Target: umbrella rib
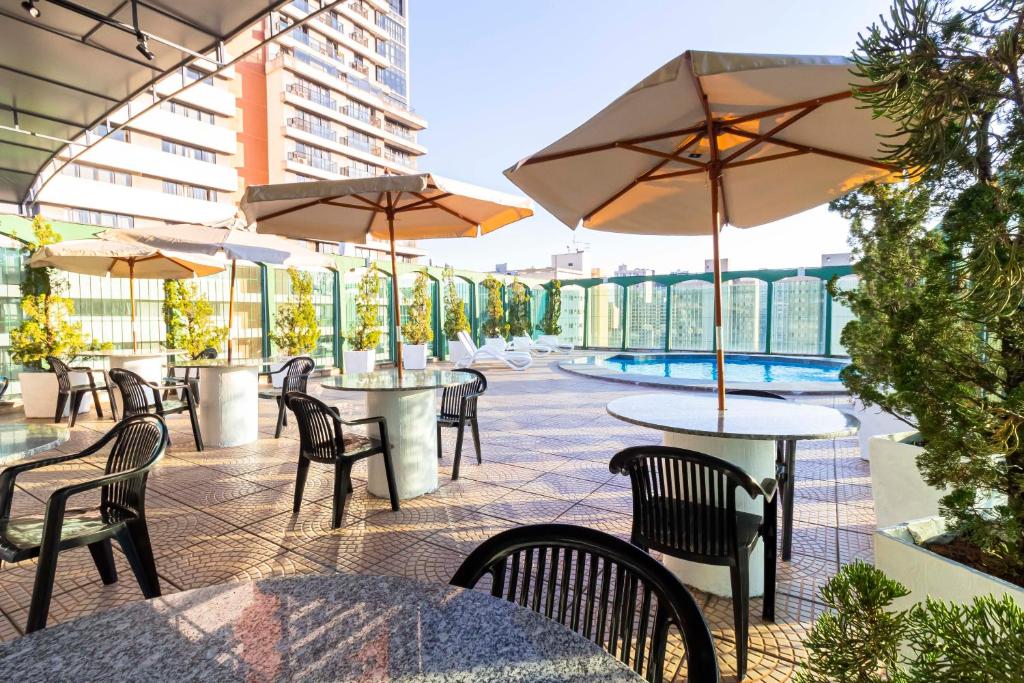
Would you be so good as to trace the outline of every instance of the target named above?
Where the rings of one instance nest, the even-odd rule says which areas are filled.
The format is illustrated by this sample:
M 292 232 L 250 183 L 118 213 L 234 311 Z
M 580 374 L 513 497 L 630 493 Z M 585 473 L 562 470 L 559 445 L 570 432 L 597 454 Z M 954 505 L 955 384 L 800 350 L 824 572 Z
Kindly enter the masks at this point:
M 892 172 L 899 172 L 899 168 L 890 164 L 830 150 L 823 149 L 808 145 L 786 141 L 773 136 L 765 137 L 764 141 L 780 146 L 845 161 L 864 165 Z M 743 137 L 752 138 L 759 136 L 727 125 L 724 130 Z
M 372 207 L 377 211 L 386 211 L 386 208 L 381 204 L 381 200 L 383 197 L 383 193 L 380 193 L 376 202 L 374 202 L 358 194 L 348 195 L 354 199 Z M 331 199 L 340 199 L 340 196 Z
M 637 144 L 693 134 L 703 130 L 706 126 L 700 125 L 663 133 L 625 139 L 600 145 L 596 145 L 531 157 L 522 161 L 519 165 L 523 166 L 565 158 L 615 149 L 619 144 Z
M 297 206 L 284 209 L 261 216 L 257 216 L 257 222 L 260 220 L 269 220 L 314 206 L 328 202 L 331 198 L 323 198 L 301 204 Z
M 800 111 L 796 114 L 784 121 L 780 123 L 766 133 L 760 134 L 738 150 L 728 156 L 722 160 L 723 165 L 727 165 L 731 161 L 735 160 L 747 152 L 756 147 L 779 132 L 792 125 L 819 108 L 820 105 L 814 105 Z
M 411 194 L 424 201 L 428 204 L 453 216 L 465 222 L 474 227 L 479 227 L 479 223 L 439 203 L 432 198 L 426 197 L 419 193 L 413 192 Z
M 341 208 L 345 208 L 362 211 L 371 210 L 372 207 L 369 207 L 365 205 L 361 205 L 351 204 L 335 201 L 325 201 L 325 204 Z M 376 211 L 376 209 L 372 209 L 372 210 Z
M 853 90 L 845 90 L 833 94 L 790 104 L 739 117 L 728 119 L 723 119 L 719 122 L 723 125 L 730 126 L 756 120 L 812 106 L 819 106 L 844 99 L 853 97 Z
M 384 198 L 384 194 L 382 191 L 378 196 L 376 203 L 370 201 L 357 195 L 353 195 L 353 198 L 359 199 L 374 207 L 370 214 L 368 222 L 365 231 L 368 236 L 371 233 L 372 227 L 377 213 L 383 210 L 381 202 Z
M 411 202 L 401 207 L 396 206 L 395 211 L 398 212 L 420 208 L 424 208 L 424 205 L 429 204 L 430 199 L 435 201 L 446 199 L 452 196 L 452 193 L 447 192 L 437 196 L 427 199 L 423 199 Z
M 702 169 L 692 169 L 677 171 L 672 171 L 650 176 L 642 179 L 642 182 L 648 182 L 684 176 L 707 173 L 706 169 L 700 168 Z
M 678 152 L 672 153 L 664 152 L 626 143 L 617 143 L 617 148 L 625 149 L 636 152 L 662 158 L 668 161 L 674 161 L 703 168 L 706 168 L 706 164 L 683 157 L 677 156 Z
M 804 150 L 794 150 L 786 152 L 759 158 L 747 159 L 726 164 L 722 167 L 728 169 L 779 160 L 796 156 L 802 156 L 811 152 Z

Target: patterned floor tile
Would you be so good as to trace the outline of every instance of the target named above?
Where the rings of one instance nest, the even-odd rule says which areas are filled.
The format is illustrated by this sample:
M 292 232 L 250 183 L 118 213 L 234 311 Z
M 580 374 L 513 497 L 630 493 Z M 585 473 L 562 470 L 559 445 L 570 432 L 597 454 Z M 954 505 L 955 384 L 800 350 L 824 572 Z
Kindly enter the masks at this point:
M 578 502 L 595 491 L 600 487 L 600 483 L 568 476 L 556 472 L 541 475 L 528 483 L 520 487 L 520 491 L 574 502 Z
M 573 502 L 563 499 L 547 498 L 534 493 L 520 490 L 508 492 L 493 502 L 480 506 L 479 511 L 490 516 L 502 518 L 520 524 L 540 524 L 553 521 L 572 507 Z

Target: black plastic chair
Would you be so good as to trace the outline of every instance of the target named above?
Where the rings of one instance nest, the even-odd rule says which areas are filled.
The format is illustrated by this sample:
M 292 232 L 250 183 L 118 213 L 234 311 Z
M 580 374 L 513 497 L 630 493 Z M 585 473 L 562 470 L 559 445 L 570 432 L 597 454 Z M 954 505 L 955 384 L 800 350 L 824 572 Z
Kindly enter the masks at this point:
M 105 389 L 108 395 L 113 420 L 117 420 L 116 404 L 109 378 L 104 370 L 87 367 L 71 367 L 59 358 L 48 356 L 46 360 L 56 377 L 58 385 L 58 392 L 54 423 L 59 423 L 62 419 L 65 408 L 69 408 L 69 426 L 73 427 L 76 422 L 82 399 L 87 392 L 92 394 L 97 415 L 102 420 L 103 414 L 99 399 L 98 389 Z M 88 385 L 72 385 L 70 376 L 70 372 L 83 372 L 87 374 Z M 97 386 L 93 373 L 99 373 L 103 379 L 103 385 Z
M 685 641 L 688 681 L 702 683 L 720 680 L 712 634 L 692 595 L 668 569 L 643 551 L 609 534 L 589 528 L 560 524 L 520 526 L 500 533 L 481 544 L 463 562 L 451 580 L 452 585 L 473 589 L 486 574 L 491 576 L 490 594 L 530 609 L 556 621 L 598 644 L 648 681 L 662 681 L 669 627 L 676 626 Z
M 103 583 L 108 585 L 116 582 L 117 577 L 110 540 L 115 538 L 121 546 L 145 597 L 152 598 L 161 594 L 145 517 L 145 491 L 148 472 L 165 452 L 168 442 L 167 428 L 161 418 L 151 415 L 130 417 L 118 424 L 95 444 L 77 454 L 65 455 L 12 466 L 0 473 L 0 561 L 15 562 L 38 558 L 26 629 L 30 632 L 45 628 L 59 553 L 70 548 L 88 546 Z M 24 472 L 67 462 L 95 454 L 108 445 L 112 445 L 103 476 L 55 489 L 48 498 L 43 518 L 11 518 L 10 514 L 17 476 Z M 101 488 L 99 507 L 83 510 L 68 510 L 67 505 L 72 496 Z
M 292 391 L 306 393 L 309 377 L 316 365 L 313 358 L 306 356 L 298 356 L 287 361 L 282 367 L 275 371 L 260 373 L 260 375 L 272 379 L 274 375 L 283 374 L 282 385 L 280 389 L 275 388 L 259 391 L 259 398 L 274 399 L 278 405 L 278 415 L 275 433 L 275 438 L 280 438 L 283 426 L 287 425 L 286 408 L 283 397 L 287 393 Z
M 300 448 L 293 507 L 293 513 L 299 513 L 310 462 L 315 462 L 333 465 L 335 469 L 332 504 L 332 529 L 340 528 L 348 495 L 352 491 L 351 472 L 353 466 L 357 461 L 379 454 L 383 458 L 392 511 L 400 510 L 386 421 L 384 417 L 371 417 L 350 421 L 342 420 L 337 410 L 307 394 L 299 392 L 290 392 L 284 395 L 285 405 L 295 414 L 300 435 Z M 342 428 L 376 423 L 379 431 L 379 440 L 359 435 Z
M 781 500 L 782 540 L 782 561 L 790 561 L 792 552 L 792 537 L 794 505 L 796 440 L 781 440 L 776 442 L 776 480 L 778 484 L 778 492 Z M 786 401 L 785 397 L 775 393 L 761 390 L 741 389 L 733 389 L 725 392 L 729 395 L 744 396 Z
M 178 377 L 173 374 L 167 377 L 163 378 L 163 381 L 174 383 L 185 383 L 190 387 L 195 405 L 199 405 L 200 400 L 199 393 L 199 369 L 186 367 L 184 371 L 183 377 Z M 216 348 L 208 347 L 199 353 L 195 360 L 217 359 L 218 355 Z M 163 399 L 169 398 L 170 390 L 163 392 Z M 191 374 L 194 369 L 195 377 Z
M 110 370 L 110 377 L 120 390 L 124 404 L 124 416 L 153 414 L 161 417 L 188 412 L 197 451 L 203 451 L 204 447 L 191 389 L 187 384 L 166 382 L 149 382 L 134 372 L 119 368 Z M 160 393 L 168 389 L 180 391 L 183 399 L 162 399 Z
M 742 680 L 746 670 L 749 617 L 749 558 L 760 537 L 765 544 L 763 620 L 774 621 L 776 560 L 776 482 L 770 478 L 758 483 L 740 468 L 726 461 L 703 453 L 666 446 L 636 446 L 619 451 L 610 461 L 610 471 L 630 476 L 633 502 L 632 543 L 645 550 L 655 550 L 684 560 L 730 567 L 737 652 L 738 680 Z M 736 505 L 737 489 L 741 489 L 752 499 L 763 498 L 763 515 L 738 511 Z
M 0 399 L 5 395 L 9 387 L 10 382 L 8 377 L 4 376 L 0 376 Z M 6 400 L 0 400 L 0 405 L 4 407 L 10 406 L 13 402 Z
M 442 458 L 442 428 L 451 427 L 458 429 L 451 479 L 458 480 L 460 467 L 465 428 L 468 424 L 471 428 L 478 464 L 482 464 L 481 444 L 477 416 L 477 399 L 487 390 L 487 381 L 483 373 L 470 369 L 461 369 L 457 371 L 472 375 L 474 379 L 464 384 L 444 388 L 439 413 L 437 417 L 437 451 L 438 459 Z

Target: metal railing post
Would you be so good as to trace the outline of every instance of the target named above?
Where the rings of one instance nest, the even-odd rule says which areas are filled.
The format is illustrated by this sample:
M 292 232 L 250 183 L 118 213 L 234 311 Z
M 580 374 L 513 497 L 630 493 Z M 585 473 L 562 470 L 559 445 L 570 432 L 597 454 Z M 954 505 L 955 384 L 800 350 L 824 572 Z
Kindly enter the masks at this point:
M 671 347 L 672 305 L 672 290 L 673 288 L 671 284 L 666 284 L 666 291 L 665 318 L 664 349 L 666 352 L 670 351 Z
M 266 264 L 259 263 L 260 283 L 260 293 L 261 299 L 260 303 L 261 321 L 261 353 L 264 358 L 271 356 L 270 328 L 271 326 L 270 303 L 269 270 Z
M 766 310 L 765 345 L 765 354 L 771 354 L 771 345 L 774 309 L 773 307 L 774 295 L 774 281 L 767 281 Z

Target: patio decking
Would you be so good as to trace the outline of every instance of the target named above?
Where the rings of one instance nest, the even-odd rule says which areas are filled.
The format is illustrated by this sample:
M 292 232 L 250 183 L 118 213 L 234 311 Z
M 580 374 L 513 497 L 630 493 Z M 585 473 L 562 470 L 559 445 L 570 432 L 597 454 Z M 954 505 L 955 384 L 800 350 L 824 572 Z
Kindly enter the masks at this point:
M 465 446 L 460 481 L 449 481 L 455 430 L 445 430 L 445 455 L 440 468 L 441 487 L 435 493 L 403 503 L 399 513 L 365 492 L 365 465 L 361 469 L 340 530 L 329 529 L 331 470 L 313 465 L 300 514 L 291 515 L 297 443 L 293 424 L 279 441 L 272 438 L 276 408 L 271 401 L 261 401 L 261 439 L 245 447 L 194 452 L 187 418 L 171 418 L 172 447 L 150 479 L 147 500 L 149 526 L 164 594 L 229 581 L 281 575 L 333 571 L 398 575 L 446 583 L 465 555 L 483 539 L 518 524 L 556 521 L 591 526 L 628 539 L 631 507 L 627 478 L 611 476 L 606 463 L 617 450 L 630 445 L 660 442 L 660 433 L 628 425 L 606 415 L 605 403 L 629 393 L 657 391 L 584 378 L 559 371 L 555 360 L 541 360 L 523 374 L 492 366 L 485 368 L 491 386 L 480 405 L 484 464 L 477 466 L 470 441 Z M 750 662 L 746 681 L 789 681 L 802 654 L 801 641 L 821 607 L 816 590 L 845 562 L 872 557 L 873 512 L 867 463 L 859 459 L 857 438 L 801 443 L 798 449 L 793 562 L 779 564 L 777 622 L 761 623 L 759 600 L 751 606 Z M 50 614 L 51 625 L 143 598 L 123 556 L 115 550 L 120 581 L 104 587 L 85 548 L 61 553 Z M 18 637 L 25 622 L 34 573 L 33 563 L 0 567 L 0 641 Z M 86 475 L 95 476 L 100 458 L 18 477 L 21 490 L 14 500 L 15 514 L 39 513 L 49 491 Z M 697 595 L 719 647 L 723 680 L 734 679 L 732 613 L 729 599 Z M 94 414 L 81 420 L 61 452 L 74 452 L 92 442 L 113 423 L 96 420 Z M 310 383 L 349 418 L 363 414 L 363 397 L 320 391 L 318 382 Z

